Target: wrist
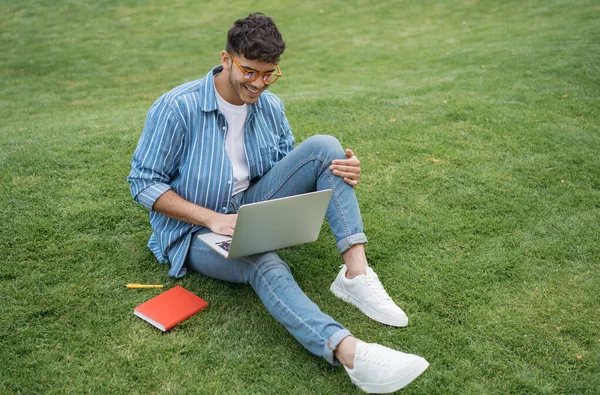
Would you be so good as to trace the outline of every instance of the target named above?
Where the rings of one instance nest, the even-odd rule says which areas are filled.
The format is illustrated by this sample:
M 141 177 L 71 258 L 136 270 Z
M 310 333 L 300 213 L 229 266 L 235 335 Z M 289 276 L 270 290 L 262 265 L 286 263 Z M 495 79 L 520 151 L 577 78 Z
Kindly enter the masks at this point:
M 206 209 L 206 210 L 200 223 L 202 225 L 209 228 L 213 228 L 215 223 L 219 220 L 218 219 L 219 214 L 217 212 L 210 210 Z

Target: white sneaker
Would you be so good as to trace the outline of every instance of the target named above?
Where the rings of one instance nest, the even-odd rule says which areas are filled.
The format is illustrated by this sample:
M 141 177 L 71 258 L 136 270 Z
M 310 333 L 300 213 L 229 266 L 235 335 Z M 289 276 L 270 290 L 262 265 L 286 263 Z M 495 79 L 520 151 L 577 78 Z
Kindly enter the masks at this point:
M 403 353 L 377 344 L 373 344 L 358 342 L 355 349 L 354 368 L 350 369 L 344 366 L 352 382 L 362 390 L 369 393 L 387 393 L 396 391 L 404 387 L 410 383 L 426 370 L 429 364 L 424 358 L 416 355 Z
M 392 326 L 403 327 L 408 325 L 408 318 L 402 309 L 395 304 L 384 289 L 378 278 L 377 274 L 369 267 L 366 268 L 366 275 L 359 275 L 352 279 L 345 278 L 347 270 L 346 265 L 342 265 L 340 271 L 329 289 L 338 297 L 356 306 L 365 314 L 373 320 Z

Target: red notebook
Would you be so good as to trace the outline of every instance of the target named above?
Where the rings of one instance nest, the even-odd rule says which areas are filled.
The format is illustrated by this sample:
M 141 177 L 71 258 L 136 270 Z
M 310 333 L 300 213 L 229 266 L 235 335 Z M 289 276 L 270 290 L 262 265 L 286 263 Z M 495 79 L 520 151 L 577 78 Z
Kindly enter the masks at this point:
M 189 318 L 209 305 L 206 301 L 189 291 L 180 286 L 176 286 L 137 306 L 134 310 L 134 314 L 163 331 L 167 331 L 173 328 L 177 324 Z

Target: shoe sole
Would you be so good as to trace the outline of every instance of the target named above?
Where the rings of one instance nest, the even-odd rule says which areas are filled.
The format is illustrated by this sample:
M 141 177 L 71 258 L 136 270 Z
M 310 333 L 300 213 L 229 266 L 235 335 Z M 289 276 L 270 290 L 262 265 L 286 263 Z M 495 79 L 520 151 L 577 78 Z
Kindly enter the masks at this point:
M 422 357 L 417 357 L 413 365 L 411 370 L 402 377 L 396 380 L 386 383 L 359 383 L 353 376 L 349 374 L 351 379 L 354 384 L 367 393 L 389 393 L 397 391 L 405 387 L 417 378 L 429 367 L 429 363 Z
M 330 287 L 331 292 L 336 296 L 341 299 L 357 307 L 366 315 L 370 318 L 376 321 L 387 325 L 399 327 L 406 327 L 408 324 L 408 318 L 401 320 L 394 320 L 382 315 L 360 301 L 353 296 L 337 286 L 334 281 Z

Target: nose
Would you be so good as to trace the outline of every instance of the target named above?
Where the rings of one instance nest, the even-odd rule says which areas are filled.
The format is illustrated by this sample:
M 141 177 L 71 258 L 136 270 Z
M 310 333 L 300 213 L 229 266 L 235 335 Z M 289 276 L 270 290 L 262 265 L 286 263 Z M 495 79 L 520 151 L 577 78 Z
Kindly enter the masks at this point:
M 258 89 L 264 89 L 262 88 L 266 85 L 264 82 L 262 78 L 262 76 L 261 76 L 255 80 L 251 84 L 252 86 Z

